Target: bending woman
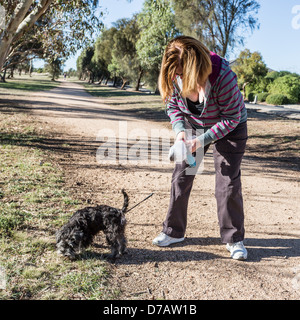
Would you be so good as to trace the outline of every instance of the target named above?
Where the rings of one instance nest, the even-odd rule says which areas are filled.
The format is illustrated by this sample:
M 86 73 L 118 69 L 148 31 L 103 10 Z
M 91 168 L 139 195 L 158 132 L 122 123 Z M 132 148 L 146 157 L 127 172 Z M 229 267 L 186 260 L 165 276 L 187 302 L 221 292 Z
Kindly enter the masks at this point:
M 212 143 L 215 171 L 215 191 L 221 239 L 233 259 L 243 260 L 247 259 L 247 251 L 243 244 L 244 236 L 244 217 L 240 167 L 247 140 L 247 114 L 242 95 L 238 87 L 236 74 L 231 70 L 227 61 L 209 50 L 200 42 L 192 37 L 180 36 L 170 41 L 165 50 L 160 73 L 159 86 L 162 97 L 166 103 L 167 113 L 170 118 L 173 129 L 176 135 L 176 142 L 184 141 L 190 152 L 194 153 L 200 148 L 204 148 L 204 154 Z M 163 226 L 162 233 L 153 240 L 153 244 L 160 246 L 167 246 L 173 243 L 184 241 L 184 236 L 187 224 L 187 210 L 189 198 L 195 175 L 187 174 L 185 169 L 189 166 L 186 161 L 175 164 L 172 182 L 169 208 Z M 188 141 L 187 136 L 188 131 L 192 131 L 194 137 Z M 202 133 L 197 136 L 197 130 L 202 129 Z

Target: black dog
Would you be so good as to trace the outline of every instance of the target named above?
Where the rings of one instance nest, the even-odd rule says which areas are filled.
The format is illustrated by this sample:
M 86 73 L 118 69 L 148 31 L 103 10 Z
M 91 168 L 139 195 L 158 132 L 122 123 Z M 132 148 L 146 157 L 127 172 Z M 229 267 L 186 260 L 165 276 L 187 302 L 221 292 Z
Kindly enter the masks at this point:
M 108 258 L 114 259 L 118 254 L 121 255 L 125 252 L 126 247 L 125 228 L 126 224 L 125 213 L 128 207 L 128 196 L 124 190 L 122 189 L 124 200 L 123 208 L 121 210 L 116 208 L 104 205 L 100 205 L 95 207 L 86 207 L 75 212 L 68 222 L 60 229 L 56 233 L 56 244 L 58 252 L 73 261 L 80 252 L 91 244 L 95 235 L 102 230 L 106 236 L 107 243 L 111 246 L 111 253 Z

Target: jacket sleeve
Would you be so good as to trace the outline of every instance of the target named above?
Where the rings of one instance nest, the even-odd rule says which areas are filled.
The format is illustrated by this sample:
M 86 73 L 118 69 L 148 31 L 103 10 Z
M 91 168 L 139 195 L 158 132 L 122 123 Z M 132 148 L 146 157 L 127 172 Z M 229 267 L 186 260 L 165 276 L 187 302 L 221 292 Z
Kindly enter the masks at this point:
M 180 132 L 185 130 L 185 123 L 184 116 L 177 104 L 177 97 L 175 89 L 174 91 L 171 98 L 167 104 L 166 107 L 166 112 L 170 119 L 171 125 L 172 123 L 172 128 L 174 131 L 176 135 Z
M 237 82 L 237 76 L 229 67 L 220 78 L 219 84 L 216 88 L 216 96 L 215 100 L 218 107 L 221 120 L 218 122 L 208 130 L 206 132 L 200 140 L 202 145 L 206 145 L 212 142 L 222 138 L 230 132 L 236 128 L 240 121 L 241 117 L 241 112 L 244 107 L 243 97 L 238 87 Z

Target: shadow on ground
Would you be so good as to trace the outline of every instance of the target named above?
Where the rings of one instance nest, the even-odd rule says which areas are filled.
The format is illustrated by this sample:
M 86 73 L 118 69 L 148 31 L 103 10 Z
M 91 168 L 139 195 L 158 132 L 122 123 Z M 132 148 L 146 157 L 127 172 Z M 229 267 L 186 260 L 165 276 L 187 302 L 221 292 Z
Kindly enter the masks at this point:
M 214 246 L 219 245 L 225 248 L 225 245 L 221 243 L 219 238 L 210 237 L 204 238 L 186 238 L 184 242 L 172 245 L 168 247 L 164 248 L 153 247 L 153 249 L 137 248 L 130 248 L 130 242 L 128 245 L 128 252 L 123 256 L 116 259 L 115 263 L 119 265 L 141 264 L 150 263 L 156 263 L 168 261 L 175 262 L 194 261 L 198 261 L 218 259 L 230 259 L 230 256 L 226 257 L 218 255 L 206 251 L 201 251 L 201 247 Z M 294 238 L 283 239 L 275 238 L 247 238 L 244 242 L 248 252 L 248 258 L 246 262 L 258 262 L 263 259 L 274 258 L 279 258 L 286 259 L 294 257 L 300 257 L 300 239 Z M 105 259 L 103 254 L 97 252 L 90 248 L 87 253 L 82 255 L 80 259 Z M 190 247 L 192 246 L 199 246 L 199 250 L 184 250 L 184 247 Z M 94 247 L 100 247 L 95 242 Z

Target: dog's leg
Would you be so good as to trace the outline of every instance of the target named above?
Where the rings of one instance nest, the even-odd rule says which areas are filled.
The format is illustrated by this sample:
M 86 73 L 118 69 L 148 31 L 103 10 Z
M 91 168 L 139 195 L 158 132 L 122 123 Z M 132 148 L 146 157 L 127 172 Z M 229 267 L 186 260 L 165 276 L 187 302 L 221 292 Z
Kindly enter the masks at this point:
M 122 254 L 126 253 L 126 249 L 127 243 L 126 239 L 124 235 L 120 235 L 122 236 L 119 236 L 117 240 L 118 242 L 118 251 L 119 255 L 124 255 Z
M 107 233 L 106 236 L 107 243 L 110 245 L 111 249 L 111 252 L 108 256 L 107 254 L 107 258 L 114 260 L 117 256 L 119 251 L 118 248 L 119 248 L 119 244 L 116 236 L 112 233 Z

